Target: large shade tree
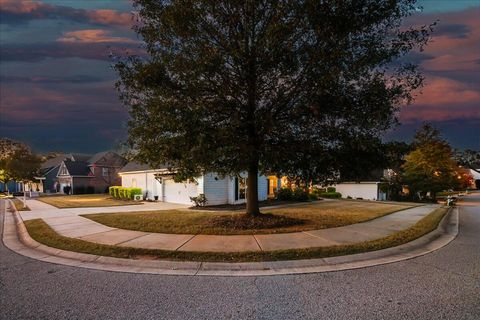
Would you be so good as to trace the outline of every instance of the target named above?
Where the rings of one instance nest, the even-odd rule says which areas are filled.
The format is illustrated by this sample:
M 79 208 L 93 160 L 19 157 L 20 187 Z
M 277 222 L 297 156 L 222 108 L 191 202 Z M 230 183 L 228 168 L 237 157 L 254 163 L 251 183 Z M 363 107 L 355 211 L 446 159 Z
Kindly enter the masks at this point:
M 26 182 L 32 181 L 39 170 L 41 161 L 39 157 L 35 155 L 27 145 L 23 143 L 5 138 L 0 138 L 0 181 L 5 184 L 5 189 L 7 189 L 7 183 L 12 180 Z
M 236 175 L 247 171 L 247 214 L 258 215 L 257 179 L 260 173 L 292 174 L 306 177 L 329 174 L 346 155 L 337 152 L 359 141 L 368 147 L 368 141 L 377 139 L 381 133 L 395 123 L 395 113 L 401 105 L 412 101 L 412 91 L 420 86 L 423 79 L 412 64 L 392 63 L 413 49 L 421 48 L 427 43 L 431 26 L 408 28 L 402 26 L 402 20 L 417 10 L 414 0 L 313 1 L 301 0 L 218 0 L 183 1 L 135 0 L 138 22 L 134 29 L 145 43 L 146 55 L 121 57 L 114 65 L 120 77 L 118 84 L 121 98 L 130 109 L 129 142 L 138 160 L 154 166 L 166 163 L 177 170 L 179 176 L 191 177 L 207 170 L 226 175 Z M 349 161 L 355 161 L 355 154 L 348 154 Z
M 435 201 L 437 192 L 448 189 L 459 187 L 459 168 L 457 163 L 453 158 L 453 153 L 451 148 L 447 141 L 443 140 L 439 131 L 430 124 L 426 123 L 417 131 L 412 144 L 414 148 L 411 152 L 406 155 L 405 162 L 402 166 L 403 172 L 403 180 L 408 184 L 410 191 L 418 194 L 421 198 L 425 198 L 427 193 L 430 193 L 430 197 Z

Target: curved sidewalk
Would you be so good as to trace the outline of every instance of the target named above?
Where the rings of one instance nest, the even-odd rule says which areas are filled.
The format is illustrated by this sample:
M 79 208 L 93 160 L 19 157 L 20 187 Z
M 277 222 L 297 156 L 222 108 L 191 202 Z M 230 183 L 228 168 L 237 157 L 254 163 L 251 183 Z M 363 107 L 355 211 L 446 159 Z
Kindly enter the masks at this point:
M 105 271 L 139 273 L 166 275 L 215 276 L 265 276 L 308 273 L 328 272 L 355 269 L 397 262 L 418 257 L 440 249 L 455 239 L 458 233 L 458 209 L 450 210 L 436 230 L 411 242 L 395 247 L 371 252 L 335 257 L 317 259 L 301 260 L 238 263 L 200 262 L 153 260 L 155 261 L 116 258 L 72 252 L 48 247 L 33 240 L 29 235 L 18 212 L 11 213 L 6 210 L 4 201 L 0 201 L 0 233 L 3 233 L 3 243 L 13 251 L 36 260 L 75 267 Z
M 403 210 L 369 221 L 340 227 L 291 233 L 252 235 L 208 235 L 152 233 L 112 228 L 77 215 L 87 213 L 82 208 L 65 210 L 57 208 L 35 200 L 29 200 L 28 204 L 32 211 L 24 211 L 20 212 L 22 219 L 27 220 L 35 218 L 41 218 L 54 230 L 61 235 L 96 243 L 138 248 L 196 252 L 252 252 L 325 247 L 329 246 L 358 243 L 382 238 L 412 226 L 439 206 L 435 205 L 427 205 Z M 103 208 L 97 208 L 88 212 L 106 210 Z

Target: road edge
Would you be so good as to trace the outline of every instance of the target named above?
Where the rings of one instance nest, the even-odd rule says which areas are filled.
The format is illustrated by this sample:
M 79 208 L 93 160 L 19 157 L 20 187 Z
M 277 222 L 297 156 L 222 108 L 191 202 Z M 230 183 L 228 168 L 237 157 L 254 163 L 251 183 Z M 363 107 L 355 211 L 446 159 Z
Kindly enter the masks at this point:
M 33 259 L 56 264 L 106 271 L 151 274 L 203 276 L 266 276 L 330 272 L 364 268 L 398 262 L 419 257 L 437 250 L 445 246 L 455 239 L 459 230 L 459 217 L 458 208 L 450 208 L 435 230 L 415 240 L 399 246 L 375 251 L 350 255 L 317 259 L 238 263 L 200 262 L 153 260 L 138 260 L 117 258 L 67 251 L 46 246 L 36 241 L 30 237 L 21 217 L 10 200 L 4 200 L 5 205 L 3 227 L 3 242 L 6 247 L 19 254 Z M 7 210 L 7 205 L 14 209 L 12 213 Z

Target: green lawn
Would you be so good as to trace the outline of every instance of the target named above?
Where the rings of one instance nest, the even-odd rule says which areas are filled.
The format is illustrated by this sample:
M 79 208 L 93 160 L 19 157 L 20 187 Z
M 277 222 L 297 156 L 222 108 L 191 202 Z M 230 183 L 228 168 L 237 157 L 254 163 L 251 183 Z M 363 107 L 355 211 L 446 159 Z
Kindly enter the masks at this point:
M 343 245 L 306 249 L 235 253 L 212 253 L 168 251 L 162 250 L 133 248 L 99 244 L 62 236 L 58 234 L 41 219 L 27 220 L 25 224 L 30 235 L 33 239 L 48 246 L 64 250 L 107 256 L 122 258 L 183 260 L 198 261 L 244 262 L 307 259 L 330 257 L 378 250 L 400 245 L 416 239 L 434 230 L 447 212 L 447 208 L 439 208 L 423 218 L 413 226 L 408 229 L 398 232 L 384 238 L 350 245 Z
M 113 199 L 110 195 L 106 194 L 89 194 L 85 195 L 77 195 L 55 196 L 44 196 L 35 199 L 54 206 L 58 208 L 69 208 L 92 207 L 108 207 L 113 206 L 136 205 L 141 204 L 141 202 L 131 200 L 127 200 Z
M 116 228 L 161 233 L 190 234 L 260 234 L 294 232 L 327 228 L 342 226 L 371 220 L 394 212 L 412 207 L 412 205 L 371 202 L 351 201 L 323 201 L 305 205 L 292 206 L 283 208 L 262 210 L 265 215 L 259 219 L 246 218 L 243 213 L 228 211 L 218 211 L 212 212 L 188 209 L 182 210 L 174 210 L 100 214 L 92 214 L 83 216 L 105 225 Z

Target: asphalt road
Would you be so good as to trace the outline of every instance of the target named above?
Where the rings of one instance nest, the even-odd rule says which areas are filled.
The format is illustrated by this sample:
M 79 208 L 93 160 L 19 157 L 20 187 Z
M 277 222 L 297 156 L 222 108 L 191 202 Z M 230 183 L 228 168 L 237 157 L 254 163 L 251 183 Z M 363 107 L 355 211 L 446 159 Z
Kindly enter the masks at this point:
M 460 206 L 460 233 L 456 240 L 438 251 L 419 258 L 393 264 L 349 271 L 302 275 L 234 278 L 224 277 L 189 277 L 130 274 L 98 271 L 44 263 L 21 256 L 0 245 L 0 319 L 417 319 L 480 319 L 480 193 L 466 198 Z

